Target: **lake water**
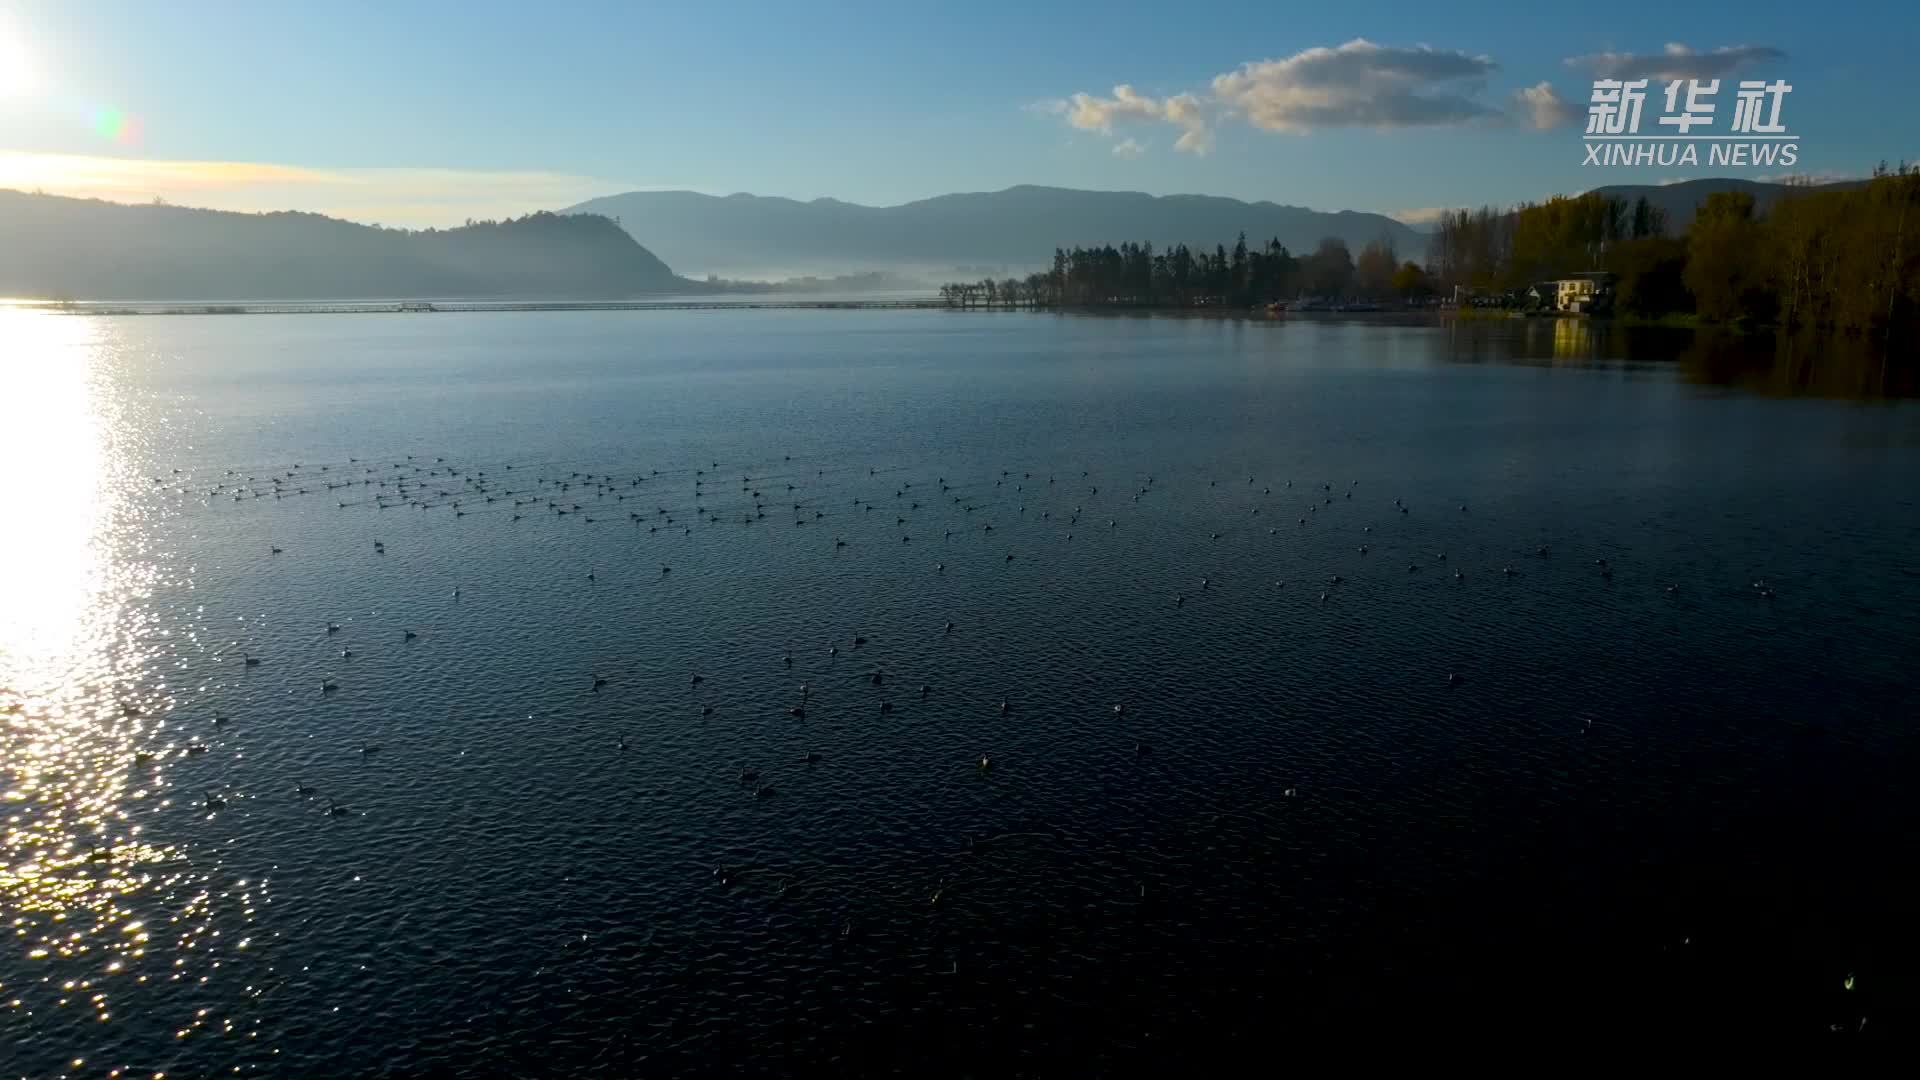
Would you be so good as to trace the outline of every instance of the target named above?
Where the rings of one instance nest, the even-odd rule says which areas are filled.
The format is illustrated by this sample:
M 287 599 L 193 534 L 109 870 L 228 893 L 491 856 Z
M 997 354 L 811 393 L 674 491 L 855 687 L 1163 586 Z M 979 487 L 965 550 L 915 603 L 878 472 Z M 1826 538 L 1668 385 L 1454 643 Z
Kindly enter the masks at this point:
M 1588 1039 L 1900 1037 L 1915 1023 L 1916 656 L 1920 654 L 1920 413 L 1911 405 L 1760 395 L 1703 382 L 1666 339 L 1596 338 L 1583 323 L 1425 326 L 902 312 L 761 312 L 96 318 L 0 312 L 0 395 L 10 411 L 0 595 L 6 829 L 0 897 L 13 937 L 0 955 L 0 1072 L 32 1076 L 701 1073 L 1068 1075 L 1138 1069 L 1346 1034 L 1439 1033 L 1484 1044 L 1547 1031 Z

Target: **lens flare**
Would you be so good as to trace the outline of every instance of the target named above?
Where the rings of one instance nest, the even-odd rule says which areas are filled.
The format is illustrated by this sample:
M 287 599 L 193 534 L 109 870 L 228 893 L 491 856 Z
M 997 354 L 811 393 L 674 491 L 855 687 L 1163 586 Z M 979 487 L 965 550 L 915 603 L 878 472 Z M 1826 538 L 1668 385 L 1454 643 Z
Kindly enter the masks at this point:
M 138 117 L 112 106 L 101 106 L 93 109 L 90 118 L 90 127 L 97 136 L 125 145 L 137 143 L 141 133 L 141 123 Z

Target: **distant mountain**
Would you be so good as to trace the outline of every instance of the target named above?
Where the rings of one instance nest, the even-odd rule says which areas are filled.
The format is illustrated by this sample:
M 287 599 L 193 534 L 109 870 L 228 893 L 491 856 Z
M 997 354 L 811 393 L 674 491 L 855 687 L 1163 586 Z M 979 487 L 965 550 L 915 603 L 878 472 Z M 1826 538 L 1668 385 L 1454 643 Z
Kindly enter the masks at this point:
M 606 218 L 540 213 L 516 220 L 418 232 L 370 227 L 308 213 L 245 214 L 157 205 L 130 205 L 0 190 L 0 296 L 60 299 L 176 300 L 286 300 L 487 297 L 598 299 L 687 290 L 694 287 Z
M 633 236 L 688 273 L 741 277 L 820 275 L 883 270 L 908 273 L 940 272 L 960 263 L 986 264 L 1021 274 L 1050 264 L 1054 248 L 1135 241 L 1196 246 L 1232 245 L 1243 230 L 1252 246 L 1276 237 L 1295 253 L 1310 252 L 1324 236 L 1340 236 L 1354 252 L 1381 236 L 1392 240 L 1402 257 L 1419 257 L 1427 237 L 1386 216 L 1348 211 L 1329 213 L 1275 204 L 1196 195 L 1158 196 L 1020 185 L 999 192 L 947 195 L 890 207 L 868 207 L 825 198 L 809 202 L 744 194 L 718 197 L 683 191 L 629 193 L 590 200 L 567 210 L 615 217 Z
M 1649 204 L 1666 212 L 1669 233 L 1678 235 L 1690 225 L 1699 205 L 1710 193 L 1731 191 L 1747 192 L 1754 197 L 1756 213 L 1762 214 L 1784 195 L 1795 190 L 1836 191 L 1862 186 L 1868 181 L 1848 181 L 1803 188 L 1782 184 L 1731 178 L 1706 178 L 1665 185 L 1613 185 L 1593 189 L 1598 194 L 1624 199 L 1630 203 L 1644 196 Z

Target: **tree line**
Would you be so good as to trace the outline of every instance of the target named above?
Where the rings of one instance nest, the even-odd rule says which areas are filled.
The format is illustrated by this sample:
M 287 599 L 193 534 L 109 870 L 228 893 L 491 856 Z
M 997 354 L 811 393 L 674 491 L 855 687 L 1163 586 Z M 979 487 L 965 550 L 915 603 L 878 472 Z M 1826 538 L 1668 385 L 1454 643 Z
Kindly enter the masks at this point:
M 1877 335 L 1910 348 L 1920 341 L 1920 169 L 1878 167 L 1867 184 L 1843 189 L 1816 189 L 1802 182 L 1760 216 L 1749 193 L 1709 194 L 1684 232 L 1673 234 L 1662 212 L 1642 198 L 1632 201 L 1591 193 L 1510 207 L 1453 211 L 1438 221 L 1424 266 L 1401 261 L 1386 240 L 1369 244 L 1355 258 L 1338 238 L 1324 239 L 1313 253 L 1297 257 L 1276 240 L 1250 250 L 1243 235 L 1232 248 L 1192 251 L 1184 244 L 1161 250 L 1139 243 L 1056 250 L 1051 268 L 1024 277 L 945 285 L 940 294 L 953 306 L 1031 306 L 1244 307 L 1307 296 L 1333 300 L 1419 299 L 1464 290 L 1508 299 L 1531 284 L 1581 272 L 1606 271 L 1612 276 L 1601 309 L 1650 320 L 1682 315 L 1702 322 L 1771 325 Z
M 1760 325 L 1882 335 L 1886 341 L 1920 342 L 1920 172 L 1904 164 L 1896 168 L 1878 167 L 1867 184 L 1826 190 L 1798 181 L 1761 216 L 1748 192 L 1719 192 L 1706 196 L 1685 232 L 1672 236 L 1656 210 L 1592 194 L 1522 206 L 1500 215 L 1480 210 L 1444 221 L 1430 253 L 1435 278 L 1449 288 L 1508 289 L 1571 272 L 1597 270 L 1611 273 L 1610 305 L 1613 312 L 1648 319 L 1688 315 L 1703 323 Z
M 1126 243 L 1089 248 L 1056 249 L 1051 268 L 1022 277 L 947 284 L 940 288 L 941 299 L 955 307 L 1245 307 L 1310 295 L 1334 300 L 1373 299 L 1427 295 L 1427 273 L 1415 263 L 1398 260 L 1392 242 L 1384 238 L 1366 245 L 1356 258 L 1342 238 L 1324 238 L 1313 253 L 1297 257 L 1275 238 L 1261 248 L 1249 248 L 1243 232 L 1231 250 L 1223 246 L 1195 251 L 1183 243 L 1157 251 L 1152 243 Z

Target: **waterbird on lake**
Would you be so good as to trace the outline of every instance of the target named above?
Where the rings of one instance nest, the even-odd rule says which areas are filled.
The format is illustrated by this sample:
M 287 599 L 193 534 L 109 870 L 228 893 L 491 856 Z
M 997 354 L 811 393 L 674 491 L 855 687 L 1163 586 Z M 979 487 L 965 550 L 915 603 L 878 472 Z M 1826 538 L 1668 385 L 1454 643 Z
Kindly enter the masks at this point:
M 227 804 L 225 800 L 208 789 L 204 793 L 205 805 L 208 810 L 215 810 L 223 807 Z
M 347 806 L 340 804 L 329 798 L 328 802 L 327 815 L 335 817 L 340 817 L 349 816 L 352 812 Z
M 305 797 L 311 797 L 317 792 L 314 787 L 303 782 L 296 782 L 296 794 Z

